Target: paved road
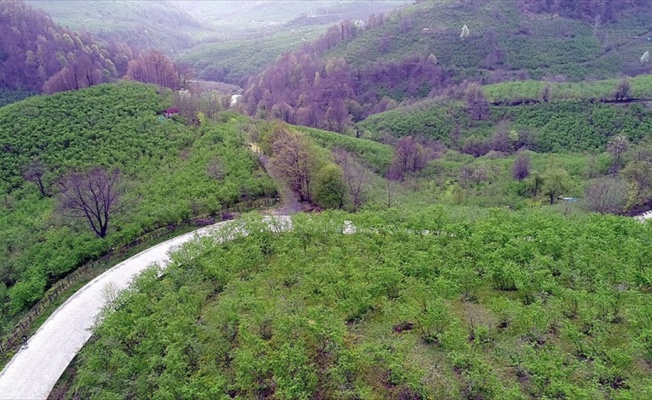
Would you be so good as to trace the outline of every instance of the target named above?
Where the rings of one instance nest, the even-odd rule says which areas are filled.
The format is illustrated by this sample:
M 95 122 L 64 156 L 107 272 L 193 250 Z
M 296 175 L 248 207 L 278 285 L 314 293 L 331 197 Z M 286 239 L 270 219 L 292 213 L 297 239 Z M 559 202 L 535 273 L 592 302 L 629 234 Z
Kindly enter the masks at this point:
M 110 269 L 86 285 L 60 306 L 30 339 L 28 349 L 20 350 L 0 374 L 0 399 L 46 399 L 59 378 L 73 358 L 91 336 L 91 329 L 105 302 L 102 291 L 111 281 L 120 290 L 126 288 L 135 276 L 154 263 L 165 266 L 169 260 L 170 251 L 198 236 L 205 236 L 233 221 L 215 224 L 167 241 L 142 252 Z M 286 230 L 291 228 L 291 220 L 287 216 L 275 217 L 276 230 Z M 342 232 L 348 234 L 355 233 L 356 228 L 347 221 Z M 652 212 L 636 217 L 642 219 L 652 218 Z
M 155 262 L 164 267 L 169 260 L 169 251 L 198 236 L 203 236 L 233 222 L 229 221 L 206 227 L 167 241 L 142 252 L 110 269 L 86 285 L 60 306 L 29 340 L 28 348 L 20 350 L 0 374 L 0 399 L 46 399 L 59 378 L 73 358 L 91 336 L 91 329 L 105 302 L 102 292 L 111 281 L 121 290 L 127 287 L 134 277 Z
M 648 211 L 648 212 L 641 214 L 635 217 L 638 220 L 642 222 L 646 221 L 647 220 L 652 219 L 652 211 Z

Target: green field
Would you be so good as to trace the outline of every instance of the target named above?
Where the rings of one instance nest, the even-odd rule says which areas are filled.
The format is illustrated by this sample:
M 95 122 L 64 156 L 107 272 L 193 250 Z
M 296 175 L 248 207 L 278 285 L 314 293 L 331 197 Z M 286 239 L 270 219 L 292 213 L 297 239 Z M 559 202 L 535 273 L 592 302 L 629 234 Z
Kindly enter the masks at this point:
M 76 362 L 75 394 L 84 398 L 179 397 L 306 399 L 310 398 L 391 399 L 418 398 L 515 399 L 542 398 L 603 399 L 616 398 L 646 398 L 652 395 L 649 368 L 652 347 L 649 296 L 650 282 L 650 227 L 625 218 L 566 217 L 540 212 L 517 213 L 460 208 L 436 208 L 415 212 L 401 210 L 353 215 L 334 213 L 296 219 L 293 233 L 272 234 L 255 218 L 246 224 L 251 236 L 218 245 L 207 239 L 177 253 L 163 278 L 155 267 L 141 277 L 130 292 L 116 300 L 117 310 L 109 315 Z M 352 220 L 359 233 L 342 235 L 344 219 Z

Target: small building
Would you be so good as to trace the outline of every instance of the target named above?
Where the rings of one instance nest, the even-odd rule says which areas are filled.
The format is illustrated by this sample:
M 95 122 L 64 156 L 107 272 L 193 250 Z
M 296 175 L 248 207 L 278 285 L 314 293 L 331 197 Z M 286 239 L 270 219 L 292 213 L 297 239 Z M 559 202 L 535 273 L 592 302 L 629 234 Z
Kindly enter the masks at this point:
M 165 110 L 165 114 L 164 114 L 166 118 L 170 118 L 174 115 L 178 115 L 179 114 L 179 110 L 176 108 L 169 108 Z

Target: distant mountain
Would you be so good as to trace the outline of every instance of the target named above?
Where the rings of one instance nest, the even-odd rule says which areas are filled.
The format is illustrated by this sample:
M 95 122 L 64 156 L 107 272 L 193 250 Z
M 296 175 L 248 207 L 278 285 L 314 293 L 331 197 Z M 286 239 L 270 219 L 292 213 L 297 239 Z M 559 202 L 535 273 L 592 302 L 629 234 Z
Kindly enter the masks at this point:
M 93 36 L 64 28 L 54 23 L 48 15 L 41 11 L 32 8 L 19 1 L 9 0 L 0 0 L 0 88 L 4 89 L 51 92 L 81 88 L 112 81 L 124 75 L 128 62 L 132 55 L 128 46 L 120 43 L 116 43 L 105 46 L 97 42 Z
M 192 36 L 199 41 L 205 42 L 184 51 L 177 57 L 178 61 L 191 65 L 199 78 L 223 81 L 235 84 L 244 85 L 250 76 L 260 73 L 283 53 L 301 48 L 305 41 L 314 40 L 331 25 L 339 21 L 352 19 L 362 21 L 375 14 L 382 13 L 409 5 L 412 1 L 398 0 L 385 1 L 197 1 L 182 1 L 174 2 L 207 26 L 220 32 L 220 41 L 208 39 L 216 36 L 197 32 Z
M 648 1 L 600 1 L 594 0 L 549 2 L 541 0 L 497 0 L 475 1 L 462 0 L 458 1 L 420 1 L 385 18 L 375 17 L 362 26 L 346 22 L 331 29 L 318 40 L 293 53 L 284 56 L 258 76 L 250 80 L 245 91 L 244 106 L 250 115 L 277 117 L 301 124 L 343 131 L 353 122 L 390 108 L 403 101 L 440 94 L 465 80 L 477 81 L 482 84 L 524 79 L 543 79 L 576 81 L 648 73 L 651 67 L 645 52 L 652 48 L 652 9 Z
M 102 40 L 124 42 L 135 48 L 142 49 L 154 48 L 167 51 L 189 47 L 195 43 L 189 32 L 203 30 L 203 25 L 192 16 L 170 2 L 122 0 L 118 1 L 92 0 L 59 0 L 55 1 L 41 0 L 26 0 L 27 4 L 46 12 L 58 23 L 71 29 L 92 33 Z
M 295 23 L 300 20 L 306 19 L 315 21 L 307 24 L 313 24 L 318 19 L 321 23 L 338 21 L 347 18 L 364 18 L 376 13 L 411 4 L 411 0 L 368 0 L 328 1 L 318 0 L 282 1 L 276 0 L 254 1 L 242 1 L 226 0 L 203 1 L 190 0 L 186 1 L 174 1 L 173 3 L 203 22 L 211 23 L 215 25 L 231 24 L 249 28 L 255 23 L 274 24 L 282 24 Z

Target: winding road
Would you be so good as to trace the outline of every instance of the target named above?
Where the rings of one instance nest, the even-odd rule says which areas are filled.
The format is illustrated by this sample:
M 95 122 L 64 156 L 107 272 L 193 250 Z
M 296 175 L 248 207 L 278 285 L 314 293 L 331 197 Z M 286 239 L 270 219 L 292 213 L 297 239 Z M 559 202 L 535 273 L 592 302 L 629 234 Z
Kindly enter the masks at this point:
M 105 293 L 108 284 L 118 290 L 125 290 L 137 275 L 153 264 L 165 267 L 170 259 L 170 253 L 184 244 L 196 238 L 216 233 L 235 222 L 226 221 L 188 233 L 155 246 L 136 255 L 110 269 L 83 287 L 56 310 L 31 338 L 27 349 L 21 349 L 0 373 L 0 399 L 46 399 L 62 374 L 75 356 L 92 335 L 91 328 L 96 322 L 106 302 Z M 276 231 L 284 231 L 291 228 L 291 219 L 287 216 L 266 217 L 271 228 Z M 342 230 L 344 234 L 356 233 L 355 227 L 347 220 Z M 652 218 L 652 211 L 636 217 L 642 222 Z M 238 232 L 243 236 L 247 232 Z
M 28 348 L 19 351 L 0 373 L 0 399 L 46 399 L 58 380 L 77 353 L 92 335 L 91 329 L 101 312 L 106 302 L 106 288 L 121 290 L 127 288 L 134 278 L 148 267 L 156 263 L 165 268 L 170 258 L 170 252 L 195 238 L 208 235 L 219 231 L 235 221 L 226 221 L 188 233 L 155 246 L 136 255 L 108 270 L 82 288 L 57 309 L 29 340 Z M 285 231 L 291 222 L 288 216 L 274 217 L 281 229 Z

